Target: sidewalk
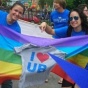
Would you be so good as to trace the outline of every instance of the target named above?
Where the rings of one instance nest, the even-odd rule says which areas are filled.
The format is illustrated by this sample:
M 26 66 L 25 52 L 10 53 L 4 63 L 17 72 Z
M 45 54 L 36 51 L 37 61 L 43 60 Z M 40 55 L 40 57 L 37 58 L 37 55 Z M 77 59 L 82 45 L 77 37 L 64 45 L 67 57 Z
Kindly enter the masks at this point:
M 59 76 L 55 75 L 54 73 L 50 73 L 49 78 L 49 82 L 47 83 L 45 83 L 41 85 L 32 87 L 27 87 L 30 88 L 61 88 L 61 84 L 58 84 L 58 82 Z M 13 81 L 13 88 L 18 88 L 18 81 Z

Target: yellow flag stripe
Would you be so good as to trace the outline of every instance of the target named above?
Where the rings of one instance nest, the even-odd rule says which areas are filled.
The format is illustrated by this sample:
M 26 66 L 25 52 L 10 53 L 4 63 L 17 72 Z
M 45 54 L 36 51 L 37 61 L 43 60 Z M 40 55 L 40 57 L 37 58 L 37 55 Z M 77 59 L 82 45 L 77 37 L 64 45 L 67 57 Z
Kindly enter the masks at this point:
M 69 60 L 78 65 L 84 68 L 85 68 L 85 67 L 88 62 L 88 57 L 78 54 L 78 55 L 72 57 L 67 60 Z
M 0 77 L 11 76 L 20 76 L 22 73 L 22 65 L 10 63 L 6 62 L 0 61 Z

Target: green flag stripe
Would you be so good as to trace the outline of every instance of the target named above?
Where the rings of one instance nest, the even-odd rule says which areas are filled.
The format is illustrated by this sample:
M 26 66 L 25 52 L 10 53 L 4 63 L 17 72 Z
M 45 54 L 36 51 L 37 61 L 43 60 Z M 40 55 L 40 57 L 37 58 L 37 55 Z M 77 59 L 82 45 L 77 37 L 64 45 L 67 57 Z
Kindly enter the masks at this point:
M 87 57 L 88 57 L 88 49 L 85 50 L 79 54 Z
M 18 55 L 14 52 L 6 50 L 0 48 L 0 60 L 2 61 L 11 63 L 16 64 L 21 64 L 22 63 L 21 58 L 22 57 Z

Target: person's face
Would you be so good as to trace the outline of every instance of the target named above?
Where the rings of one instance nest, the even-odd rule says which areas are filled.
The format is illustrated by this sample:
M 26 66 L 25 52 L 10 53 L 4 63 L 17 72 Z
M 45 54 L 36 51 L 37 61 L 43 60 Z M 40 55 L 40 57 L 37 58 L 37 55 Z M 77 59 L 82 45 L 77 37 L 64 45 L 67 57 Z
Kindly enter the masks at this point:
M 59 3 L 55 3 L 55 1 L 53 4 L 55 9 L 57 10 L 61 7 Z
M 73 28 L 74 29 L 79 28 L 77 27 L 81 27 L 81 20 L 78 13 L 76 11 L 72 11 L 74 12 L 71 12 L 69 20 L 70 20 L 70 24 Z
M 86 6 L 83 11 L 83 12 L 88 18 L 88 8 Z
M 11 20 L 15 21 L 22 17 L 23 13 L 23 8 L 19 5 L 14 6 L 12 9 L 11 9 L 9 13 Z

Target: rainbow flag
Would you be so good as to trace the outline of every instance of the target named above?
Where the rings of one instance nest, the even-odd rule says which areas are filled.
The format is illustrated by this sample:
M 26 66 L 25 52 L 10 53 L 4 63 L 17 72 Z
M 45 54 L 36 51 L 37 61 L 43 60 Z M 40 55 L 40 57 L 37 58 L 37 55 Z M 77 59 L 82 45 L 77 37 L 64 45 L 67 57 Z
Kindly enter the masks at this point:
M 88 80 L 85 74 L 88 72 L 87 69 L 85 72 L 85 69 L 81 68 L 78 68 L 74 64 L 70 63 L 69 64 L 75 69 L 77 68 L 77 72 L 74 72 L 72 71 L 73 69 L 69 69 L 69 68 L 68 64 L 66 60 L 69 60 L 80 66 L 85 67 L 88 62 L 87 54 L 88 42 L 88 37 L 87 35 L 83 36 L 65 38 L 57 39 L 50 39 L 37 37 L 29 36 L 17 33 L 18 32 L 13 31 L 9 28 L 5 27 L 1 25 L 0 26 L 0 40 L 1 38 L 0 47 L 0 71 L 1 69 L 0 74 L 0 82 L 1 84 L 4 80 L 11 79 L 18 79 L 18 81 L 22 73 L 22 64 L 21 57 L 15 53 L 14 48 L 15 47 L 19 47 L 23 45 L 23 44 L 30 43 L 41 47 L 50 46 L 56 47 L 58 49 L 66 53 L 66 57 L 64 61 L 63 60 L 59 61 L 59 58 L 57 62 L 57 60 L 55 60 L 60 67 L 63 68 L 63 69 L 73 80 L 74 81 L 79 84 L 79 86 L 81 86 L 85 84 L 82 80 Z M 82 74 L 79 72 L 80 70 L 81 69 L 81 73 L 82 71 L 84 74 L 84 78 L 83 76 L 81 82 L 82 81 L 83 83 L 81 84 L 80 83 L 77 79 L 74 80 L 74 78 L 78 78 L 78 74 Z M 65 62 L 66 62 L 65 66 L 68 68 L 64 69 L 65 67 L 62 66 L 65 64 L 61 65 L 63 64 L 59 64 Z M 53 57 L 53 59 L 55 58 L 57 57 Z M 76 60 L 78 61 L 73 61 Z M 81 63 L 80 61 L 81 59 Z M 83 59 L 85 60 L 82 60 Z M 71 76 L 72 75 L 74 76 Z

